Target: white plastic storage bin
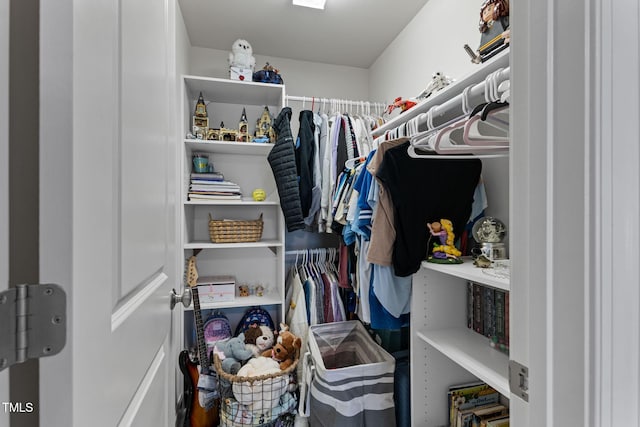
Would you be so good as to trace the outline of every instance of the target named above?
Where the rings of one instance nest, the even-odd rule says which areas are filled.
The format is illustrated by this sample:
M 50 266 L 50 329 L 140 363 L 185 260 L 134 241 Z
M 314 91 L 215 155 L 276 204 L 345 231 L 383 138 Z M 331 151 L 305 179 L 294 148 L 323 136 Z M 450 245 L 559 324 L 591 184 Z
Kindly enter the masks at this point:
M 309 423 L 312 427 L 336 426 L 347 427 L 379 426 L 392 427 L 396 425 L 393 395 L 395 360 L 389 353 L 375 343 L 359 320 L 311 326 L 309 332 L 309 352 L 305 355 L 304 366 L 304 375 L 307 379 L 308 393 L 307 392 Z

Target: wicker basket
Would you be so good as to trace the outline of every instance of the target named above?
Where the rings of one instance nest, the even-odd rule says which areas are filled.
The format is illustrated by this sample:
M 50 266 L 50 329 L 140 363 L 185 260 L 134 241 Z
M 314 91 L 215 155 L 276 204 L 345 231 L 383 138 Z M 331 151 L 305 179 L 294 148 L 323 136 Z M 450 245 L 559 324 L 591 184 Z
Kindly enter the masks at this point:
M 239 376 L 227 373 L 223 369 L 218 355 L 214 353 L 214 366 L 218 376 L 218 383 L 220 394 L 220 427 L 288 426 L 287 420 L 291 420 L 297 406 L 296 394 L 291 392 L 291 382 L 295 383 L 296 368 L 299 360 L 299 352 L 296 352 L 294 363 L 286 369 L 273 374 L 250 377 Z
M 260 240 L 263 232 L 263 214 L 261 213 L 259 218 L 255 220 L 230 220 L 226 219 L 218 220 L 213 219 L 211 214 L 209 214 L 209 230 L 210 238 L 213 243 L 232 243 L 255 242 Z

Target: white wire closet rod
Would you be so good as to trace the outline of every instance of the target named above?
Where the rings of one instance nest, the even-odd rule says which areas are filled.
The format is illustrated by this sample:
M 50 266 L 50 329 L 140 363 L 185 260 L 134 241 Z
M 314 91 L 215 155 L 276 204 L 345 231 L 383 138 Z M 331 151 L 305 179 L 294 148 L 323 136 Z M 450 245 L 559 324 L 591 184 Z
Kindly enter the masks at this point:
M 342 105 L 356 106 L 360 107 L 365 106 L 369 106 L 379 108 L 386 108 L 387 104 L 375 102 L 365 101 L 352 100 L 348 100 L 336 98 L 331 98 L 313 97 L 303 96 L 285 95 L 286 101 L 310 102 L 311 103 L 316 102 L 329 104 L 332 103 L 336 103 Z
M 399 127 L 411 119 L 421 114 L 426 112 L 433 107 L 437 106 L 433 113 L 435 117 L 444 113 L 455 107 L 462 111 L 462 92 L 468 86 L 472 87 L 469 94 L 470 97 L 479 95 L 484 93 L 484 83 L 486 76 L 502 68 L 499 78 L 498 84 L 509 78 L 510 74 L 509 59 L 509 50 L 507 49 L 485 63 L 481 64 L 471 73 L 457 80 L 405 112 L 394 117 L 381 126 L 371 132 L 373 138 L 382 135 L 387 131 Z

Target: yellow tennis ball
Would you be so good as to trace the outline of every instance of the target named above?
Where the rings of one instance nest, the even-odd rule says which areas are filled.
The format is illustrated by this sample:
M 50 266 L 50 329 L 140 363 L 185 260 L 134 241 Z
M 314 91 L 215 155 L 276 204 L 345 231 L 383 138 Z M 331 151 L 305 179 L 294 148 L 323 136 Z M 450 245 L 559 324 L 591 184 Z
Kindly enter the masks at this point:
M 264 190 L 259 188 L 257 189 L 256 189 L 252 192 L 252 196 L 255 201 L 264 201 L 266 198 L 266 194 Z

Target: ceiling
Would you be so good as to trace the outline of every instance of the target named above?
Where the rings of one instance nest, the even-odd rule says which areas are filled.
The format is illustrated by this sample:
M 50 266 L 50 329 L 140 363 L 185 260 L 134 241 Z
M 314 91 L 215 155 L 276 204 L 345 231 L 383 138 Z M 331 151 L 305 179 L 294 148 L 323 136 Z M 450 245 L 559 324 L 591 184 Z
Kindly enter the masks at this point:
M 229 50 L 236 39 L 243 38 L 251 44 L 255 55 L 269 56 L 365 68 L 369 68 L 376 59 L 429 0 L 404 0 L 400 2 L 388 0 L 328 0 L 324 11 L 291 5 L 291 0 L 178 0 L 192 46 L 223 50 Z

